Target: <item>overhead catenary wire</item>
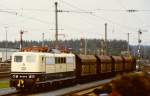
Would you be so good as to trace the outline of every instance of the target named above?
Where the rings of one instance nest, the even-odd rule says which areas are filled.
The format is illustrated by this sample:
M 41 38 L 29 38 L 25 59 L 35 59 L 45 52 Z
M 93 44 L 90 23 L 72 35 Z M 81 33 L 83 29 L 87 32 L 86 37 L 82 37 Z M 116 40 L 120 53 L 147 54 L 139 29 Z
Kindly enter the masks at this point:
M 150 10 L 137 10 L 133 9 L 131 10 L 127 10 L 127 9 L 125 5 L 119 0 L 116 0 L 120 3 L 118 4 L 122 6 L 121 7 L 125 10 L 126 10 L 128 11 L 126 12 L 133 13 L 138 12 L 138 13 L 142 11 L 143 12 L 144 11 L 148 11 L 146 12 L 150 11 Z M 137 22 L 138 24 L 140 20 L 140 23 L 145 25 L 145 24 L 141 18 L 135 14 L 133 14 L 137 19 L 138 20 Z
M 150 12 L 150 10 L 142 9 L 125 9 L 127 10 L 121 9 L 106 9 L 98 8 L 98 9 L 84 10 L 80 11 L 82 10 L 79 11 L 75 10 L 66 10 L 66 12 L 73 12 L 86 13 L 97 13 L 101 11 L 110 12 Z M 35 11 L 44 12 L 54 12 L 54 10 L 44 9 L 30 9 L 24 8 L 23 11 L 32 11 L 37 12 Z M 10 9 L 5 8 L 1 8 L 0 11 L 19 11 L 23 9 L 12 9 L 8 8 Z
M 28 10 L 33 11 L 49 11 L 45 9 L 22 9 L 24 8 L 18 9 L 4 8 L 0 8 L 0 12 L 5 12 L 13 15 L 22 17 L 28 19 L 40 22 L 45 24 L 49 24 L 49 22 L 44 21 L 40 19 L 34 17 L 26 16 L 23 15 L 18 12 L 20 9 L 23 13 L 24 10 L 26 10 L 30 11 Z M 4 5 L 3 4 L 3 6 L 4 6 Z
M 77 10 L 59 10 L 59 12 L 66 12 L 70 13 L 68 12 L 81 13 L 88 13 L 92 15 L 95 16 L 97 15 L 93 15 L 95 13 L 99 11 L 123 11 L 134 12 L 139 11 L 137 12 L 142 11 L 150 11 L 150 10 L 136 10 L 132 9 L 130 10 L 126 10 L 112 9 L 96 9 L 93 11 L 94 10 L 89 11 L 91 10 L 84 10 L 79 8 L 75 6 L 72 6 L 72 4 L 65 2 L 67 1 L 59 0 L 66 4 L 74 8 L 79 9 L 79 11 Z M 0 11 L 4 12 L 2 11 L 6 12 L 11 13 L 13 13 L 14 15 L 21 16 L 25 18 L 26 18 L 38 21 L 42 23 L 47 23 L 48 25 L 48 22 L 44 21 L 41 20 L 34 17 L 25 16 L 17 14 L 19 13 L 14 11 L 9 12 L 8 10 L 22 10 L 20 9 L 0 9 Z M 24 12 L 24 10 L 31 11 L 44 11 L 51 12 L 49 11 L 53 12 L 53 10 L 43 9 L 23 9 Z M 105 18 L 102 19 L 110 22 L 112 22 L 112 20 L 109 20 Z
M 89 18 L 87 18 L 87 16 L 82 15 L 83 13 L 86 13 L 86 14 L 92 14 L 94 12 L 88 11 L 89 10 L 85 11 L 85 10 L 64 10 L 62 9 L 62 10 L 59 10 L 59 12 L 66 12 L 66 13 L 76 13 L 79 14 L 80 16 L 83 16 L 79 18 L 82 18 L 82 19 L 80 19 L 81 21 L 87 22 L 87 24 L 91 24 L 90 26 L 92 26 L 93 27 L 93 29 L 96 29 L 94 28 L 96 25 L 98 28 L 100 28 L 100 26 L 96 24 L 94 24 L 95 22 L 93 22 L 93 19 L 92 22 L 91 21 L 89 21 Z M 82 34 L 83 32 L 86 32 L 89 31 L 89 28 L 88 28 L 88 31 L 87 28 L 85 30 L 82 30 L 82 31 L 80 30 Z M 84 16 L 84 18 L 82 18 Z M 79 30 L 80 28 L 78 28 Z M 91 31 L 92 33 L 94 33 Z M 75 29 L 76 30 L 77 28 Z M 75 8 L 74 8 L 75 9 Z M 87 19 L 86 18 L 87 18 Z M 68 25 L 67 25 L 68 26 Z M 74 29 L 74 28 L 73 29 Z
M 4 12 L 14 15 L 22 17 L 28 19 L 37 21 L 42 23 L 49 24 L 49 22 L 44 21 L 40 19 L 33 17 L 22 15 L 15 11 L 6 11 L 2 10 L 4 11 L 0 10 L 0 12 Z
M 89 16 L 94 16 L 92 17 L 100 20 L 101 20 L 110 22 L 115 24 L 116 25 L 122 26 L 121 27 L 122 29 L 133 30 L 134 30 L 136 29 L 129 26 L 119 23 L 117 23 L 117 22 L 105 17 L 100 16 L 95 13 L 101 11 L 106 11 L 104 12 L 109 11 L 114 11 L 112 12 L 119 11 L 124 12 L 125 11 L 126 12 L 128 10 L 124 10 L 112 9 L 113 10 L 109 9 L 102 9 L 95 11 L 89 10 L 85 10 L 78 8 L 75 6 L 72 6 L 77 9 L 75 10 L 65 10 L 61 9 L 64 11 L 69 12 L 67 13 L 71 12 L 69 13 L 73 12 L 71 13 L 77 13 L 83 15 L 80 13 L 87 13 L 87 16 L 89 13 Z M 35 17 L 29 16 L 21 15 L 18 13 L 20 15 L 16 15 L 22 18 L 32 20 L 37 22 L 41 22 L 43 24 L 44 23 L 45 24 L 49 24 L 49 22 L 45 21 Z M 31 11 L 29 10 L 34 11 L 38 11 L 43 12 L 52 11 L 54 10 L 49 10 L 45 9 L 41 10 L 43 9 L 23 9 L 23 11 Z M 94 24 L 90 23 L 88 23 L 92 25 Z M 92 22 L 95 20 L 90 21 Z M 73 5 L 71 4 L 70 4 L 71 6 Z M 89 17 L 84 17 L 87 18 Z M 89 21 L 91 20 L 86 20 Z M 94 26 L 96 25 L 95 23 Z M 99 26 L 98 24 L 97 26 Z
M 17 12 L 15 12 L 15 10 L 8 9 L 6 10 L 13 11 L 13 13 L 12 11 L 13 15 L 19 16 L 19 17 L 32 20 L 37 21 L 43 23 L 48 24 L 50 23 L 40 20 L 40 19 L 28 16 L 22 15 Z M 10 13 L 9 11 L 8 13 Z M 37 10 L 36 9 L 36 11 L 37 11 Z M 40 9 L 40 11 L 41 11 L 41 10 Z M 81 13 L 81 12 L 80 11 L 80 13 Z M 14 15 L 14 13 L 15 13 L 15 14 Z
M 111 23 L 115 24 L 125 29 L 132 30 L 133 31 L 134 30 L 135 31 L 137 29 L 129 26 L 127 26 L 123 24 L 118 23 L 107 18 L 105 18 L 101 16 L 96 15 L 94 11 L 93 13 L 88 14 L 90 15 L 100 19 L 101 20 L 107 21 Z M 58 0 L 66 4 L 71 7 L 79 10 L 80 11 L 87 11 L 89 10 L 85 10 L 75 6 L 75 5 L 69 3 L 63 0 Z

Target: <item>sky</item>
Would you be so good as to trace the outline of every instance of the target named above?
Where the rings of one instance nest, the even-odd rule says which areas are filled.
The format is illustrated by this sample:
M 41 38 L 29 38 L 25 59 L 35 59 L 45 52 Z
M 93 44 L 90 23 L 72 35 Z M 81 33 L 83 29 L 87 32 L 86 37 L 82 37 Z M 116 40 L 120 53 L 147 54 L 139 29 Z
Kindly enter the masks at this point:
M 45 40 L 55 40 L 55 7 L 54 2 L 58 2 L 58 9 L 63 11 L 58 13 L 58 30 L 59 28 L 58 35 L 59 33 L 58 40 L 79 39 L 83 38 L 90 39 L 104 39 L 105 25 L 103 24 L 107 23 L 108 40 L 114 40 L 112 39 L 123 40 L 127 40 L 127 33 L 130 33 L 130 44 L 137 45 L 138 43 L 138 32 L 139 28 L 142 32 L 141 37 L 142 43 L 140 44 L 146 45 L 150 45 L 150 23 L 149 25 L 150 17 L 149 19 L 150 13 L 150 0 L 0 0 L 0 41 L 6 40 L 6 31 L 7 33 L 7 37 L 9 41 L 20 40 L 20 36 L 19 32 L 22 30 L 24 31 L 23 38 L 25 40 L 38 40 L 38 41 L 42 40 L 42 33 L 44 33 Z M 139 10 L 135 12 L 129 12 L 126 10 Z

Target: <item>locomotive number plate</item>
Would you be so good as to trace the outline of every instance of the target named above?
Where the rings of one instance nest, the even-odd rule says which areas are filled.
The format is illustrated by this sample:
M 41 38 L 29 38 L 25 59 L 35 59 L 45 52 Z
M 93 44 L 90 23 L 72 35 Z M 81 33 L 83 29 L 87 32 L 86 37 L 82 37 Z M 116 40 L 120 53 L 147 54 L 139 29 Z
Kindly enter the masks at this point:
M 26 67 L 21 67 L 21 70 L 26 70 Z

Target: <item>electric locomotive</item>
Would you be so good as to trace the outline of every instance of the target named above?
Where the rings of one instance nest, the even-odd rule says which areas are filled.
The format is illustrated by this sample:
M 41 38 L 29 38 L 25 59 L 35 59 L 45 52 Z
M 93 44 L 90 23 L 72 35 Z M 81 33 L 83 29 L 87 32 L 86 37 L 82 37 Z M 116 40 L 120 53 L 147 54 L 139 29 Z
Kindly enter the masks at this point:
M 65 53 L 61 53 L 59 54 L 55 53 L 51 53 L 33 52 L 17 52 L 12 55 L 11 72 L 10 86 L 18 89 L 25 88 L 29 88 L 34 86 L 37 85 L 38 82 L 43 82 L 47 80 L 55 80 L 68 77 L 72 77 L 73 78 L 75 74 L 75 55 L 70 53 L 69 54 Z

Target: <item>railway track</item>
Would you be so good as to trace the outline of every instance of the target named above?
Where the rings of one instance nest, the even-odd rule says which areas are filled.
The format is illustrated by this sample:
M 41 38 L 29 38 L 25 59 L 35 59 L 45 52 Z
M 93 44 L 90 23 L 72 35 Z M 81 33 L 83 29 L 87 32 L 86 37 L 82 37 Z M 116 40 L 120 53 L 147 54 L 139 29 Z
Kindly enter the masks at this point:
M 9 77 L 10 73 L 10 66 L 11 64 L 10 63 L 0 62 L 0 78 Z
M 6 88 L 4 89 L 0 89 L 0 96 L 12 96 L 13 94 L 17 94 L 18 90 L 17 92 L 15 88 Z
M 10 73 L 10 71 L 5 71 L 7 72 L 0 72 L 0 78 L 9 77 Z
M 40 91 L 33 91 L 35 92 L 29 91 L 25 91 L 21 92 L 17 91 L 14 89 L 8 88 L 10 89 L 0 90 L 0 96 L 73 96 L 71 95 L 81 91 L 82 89 L 82 91 L 86 89 L 87 90 L 89 91 L 87 92 L 91 92 L 92 90 L 92 88 L 97 87 L 99 87 L 99 85 L 102 85 L 107 83 L 111 81 L 111 79 L 105 79 L 107 80 L 96 81 L 83 84 L 79 84 L 77 85 L 64 88 L 54 90 Z M 76 96 L 75 94 L 74 96 Z
M 109 85 L 111 85 L 110 82 L 111 81 L 103 83 L 97 85 L 85 88 L 82 89 L 82 87 L 80 90 L 76 90 L 62 95 L 60 96 L 99 96 L 100 93 L 106 93 L 107 95 L 107 91 L 109 93 L 111 89 L 110 87 L 113 87 Z M 135 72 L 132 74 L 143 74 L 143 72 L 141 71 L 139 72 Z
M 22 96 L 24 95 L 18 92 L 14 92 L 10 93 L 1 95 L 2 96 Z
M 35 93 L 30 96 L 72 96 L 69 94 L 72 94 L 78 92 L 82 90 L 89 89 L 93 87 L 95 87 L 101 84 L 105 84 L 111 81 L 113 79 L 104 79 L 106 80 L 95 81 L 87 83 L 75 85 L 73 86 L 63 88 L 55 90 L 48 91 L 39 93 Z
M 83 89 L 76 90 L 62 95 L 60 96 L 97 96 L 94 92 L 95 89 L 101 89 L 103 85 L 108 84 L 108 81 L 107 83 L 103 83 L 95 86 L 93 86 Z
M 27 96 L 31 94 L 38 93 L 38 91 L 28 91 L 30 90 L 19 91 L 15 89 L 4 89 L 2 93 L 0 90 L 0 96 Z

